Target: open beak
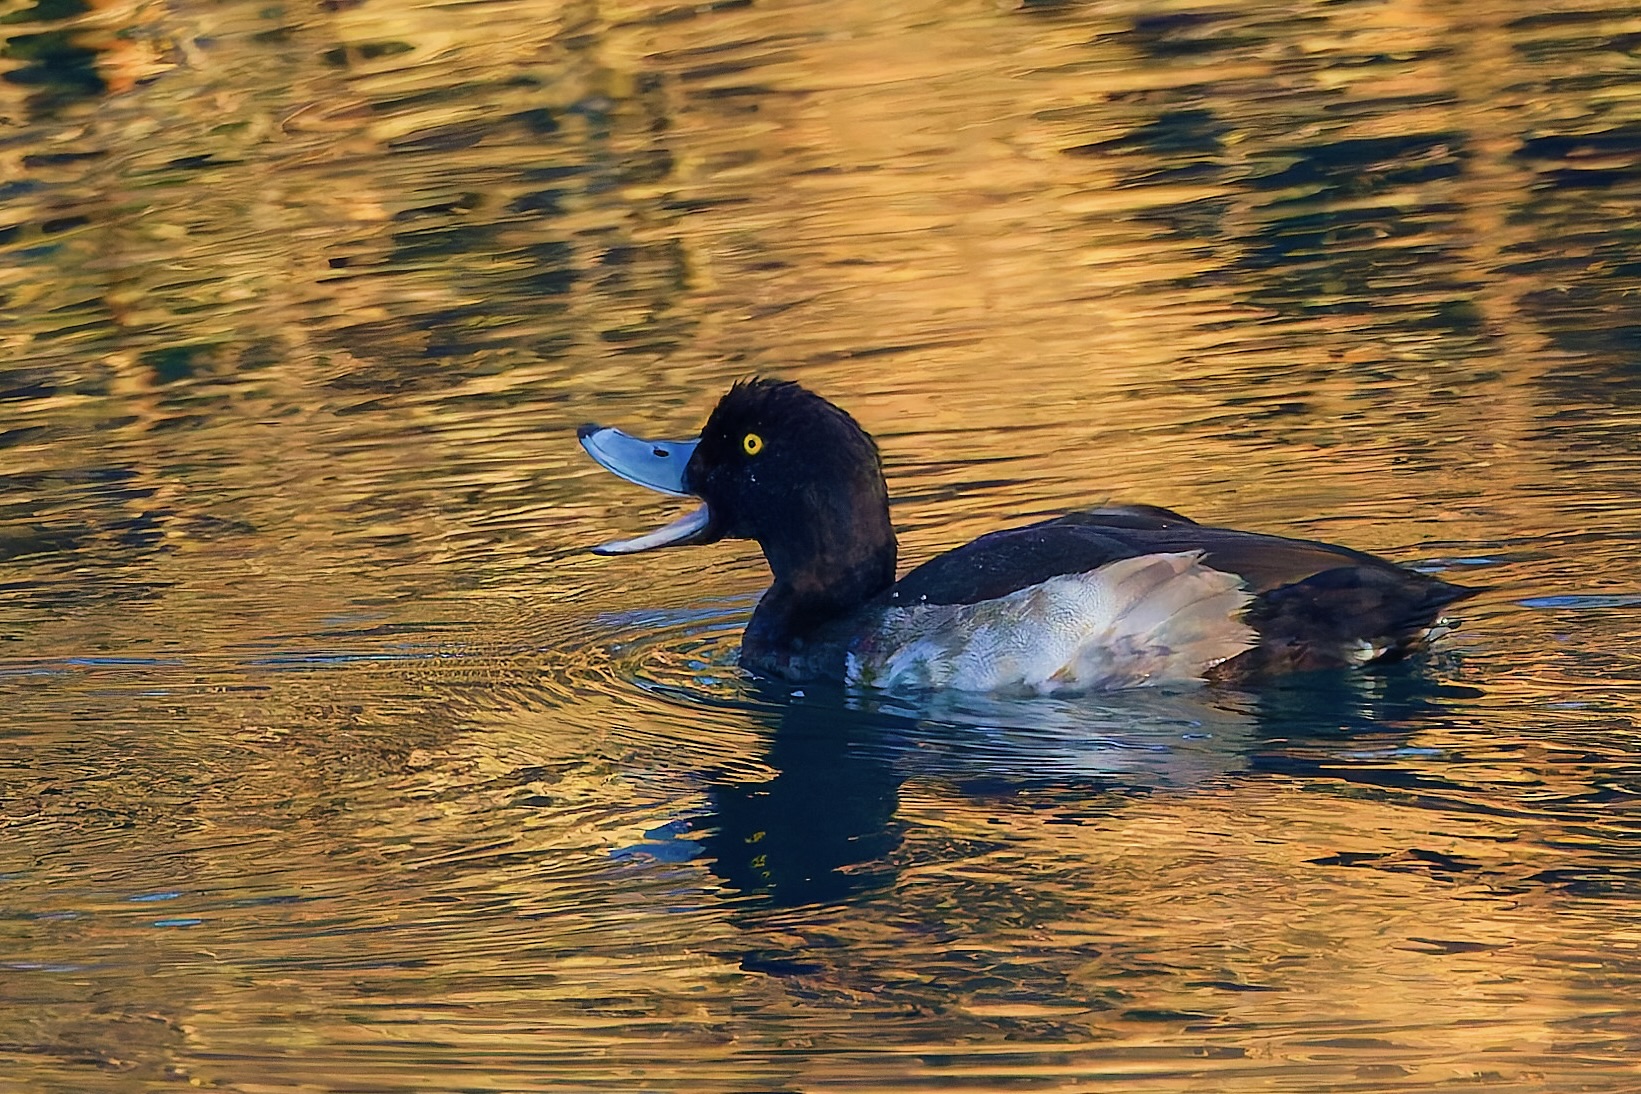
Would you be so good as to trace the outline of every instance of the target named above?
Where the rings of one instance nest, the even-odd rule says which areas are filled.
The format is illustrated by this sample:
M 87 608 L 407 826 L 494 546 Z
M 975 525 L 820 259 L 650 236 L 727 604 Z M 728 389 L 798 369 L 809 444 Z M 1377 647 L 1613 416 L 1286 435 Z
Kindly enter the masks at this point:
M 578 427 L 578 438 L 583 448 L 595 462 L 622 479 L 664 494 L 681 497 L 692 496 L 685 484 L 685 470 L 699 441 L 652 441 L 631 436 L 617 429 L 589 424 Z M 593 553 L 607 555 L 635 553 L 662 547 L 710 542 L 717 538 L 709 507 L 703 503 L 697 510 L 661 528 L 631 539 L 610 541 L 592 548 Z

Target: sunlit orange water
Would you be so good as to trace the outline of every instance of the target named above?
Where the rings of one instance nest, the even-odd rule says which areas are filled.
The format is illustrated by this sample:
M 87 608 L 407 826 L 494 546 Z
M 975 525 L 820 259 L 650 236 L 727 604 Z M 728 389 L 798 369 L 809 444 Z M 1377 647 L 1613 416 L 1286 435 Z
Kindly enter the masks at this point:
M 1627 5 L 617 2 L 86 4 L 37 0 L 0 13 L 0 918 L 0 1089 L 36 1092 L 682 1090 L 1633 1091 L 1641 1082 L 1637 528 L 1641 528 L 1641 101 L 1634 96 L 1638 19 Z M 1485 587 L 1437 654 L 1416 665 L 1242 693 L 1153 691 L 1069 699 L 899 698 L 765 687 L 735 667 L 736 640 L 765 572 L 744 543 L 608 560 L 583 549 L 675 516 L 678 506 L 599 472 L 574 445 L 579 421 L 687 437 L 729 381 L 757 372 L 794 377 L 846 406 L 880 441 L 907 565 L 989 529 L 1105 499 L 1166 504 L 1203 520 L 1339 541 Z

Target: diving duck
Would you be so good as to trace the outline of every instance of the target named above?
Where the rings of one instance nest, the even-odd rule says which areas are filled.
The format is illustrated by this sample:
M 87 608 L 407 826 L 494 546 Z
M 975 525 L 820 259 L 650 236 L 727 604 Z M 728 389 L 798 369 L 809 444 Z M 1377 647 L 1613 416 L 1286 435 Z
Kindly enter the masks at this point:
M 698 498 L 701 507 L 660 529 L 593 547 L 595 554 L 616 555 L 734 538 L 757 541 L 774 577 L 743 632 L 741 664 L 753 672 L 793 681 L 832 680 L 859 687 L 1040 693 L 1196 681 L 1238 682 L 1296 670 L 1351 667 L 1403 657 L 1445 629 L 1440 614 L 1447 605 L 1477 592 L 1340 545 L 1202 525 L 1163 507 L 1112 504 L 987 534 L 921 564 L 897 580 L 897 547 L 877 445 L 847 412 L 794 382 L 757 379 L 736 384 L 722 397 L 694 441 L 649 441 L 591 424 L 577 430 L 581 445 L 598 464 L 628 481 L 663 493 Z

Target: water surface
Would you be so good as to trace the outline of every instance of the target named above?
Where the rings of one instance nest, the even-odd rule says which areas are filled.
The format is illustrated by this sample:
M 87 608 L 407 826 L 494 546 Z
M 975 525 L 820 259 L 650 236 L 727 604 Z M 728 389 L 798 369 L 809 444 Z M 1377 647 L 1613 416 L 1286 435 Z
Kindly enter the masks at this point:
M 907 3 L 847 0 L 103 5 L 26 0 L 0 13 L 0 824 L 0 1085 L 24 1091 L 1033 1090 L 1634 1090 L 1641 1039 L 1637 533 L 1641 525 L 1641 106 L 1634 94 L 1640 24 L 1628 5 Z M 1359 676 L 1298 679 L 1254 693 L 1149 691 L 1072 699 L 896 698 L 760 685 L 735 667 L 736 640 L 765 574 L 745 544 L 597 560 L 584 547 L 672 516 L 676 506 L 597 471 L 573 444 L 581 420 L 686 437 L 730 380 L 760 372 L 796 378 L 846 405 L 881 442 L 907 565 L 991 528 L 1107 499 L 1168 504 L 1200 519 L 1344 542 L 1487 589 L 1432 658 Z

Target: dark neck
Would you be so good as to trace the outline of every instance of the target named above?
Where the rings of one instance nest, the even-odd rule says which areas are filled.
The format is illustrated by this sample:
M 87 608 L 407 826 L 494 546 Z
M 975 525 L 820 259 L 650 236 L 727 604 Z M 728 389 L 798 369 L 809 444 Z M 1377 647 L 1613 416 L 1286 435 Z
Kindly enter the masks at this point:
M 864 549 L 850 557 L 827 560 L 807 560 L 801 565 L 782 565 L 768 555 L 774 577 L 770 592 L 785 608 L 792 630 L 801 631 L 825 624 L 852 612 L 890 587 L 894 583 L 897 555 L 896 543 L 891 532 L 887 539 L 869 550 Z
M 844 619 L 890 587 L 896 581 L 897 543 L 885 509 L 882 515 L 838 524 L 817 523 L 810 535 L 782 537 L 778 541 L 761 543 L 775 579 L 758 605 L 743 639 L 743 654 L 756 667 L 786 675 L 790 674 L 776 663 L 803 649 L 807 640 Z

